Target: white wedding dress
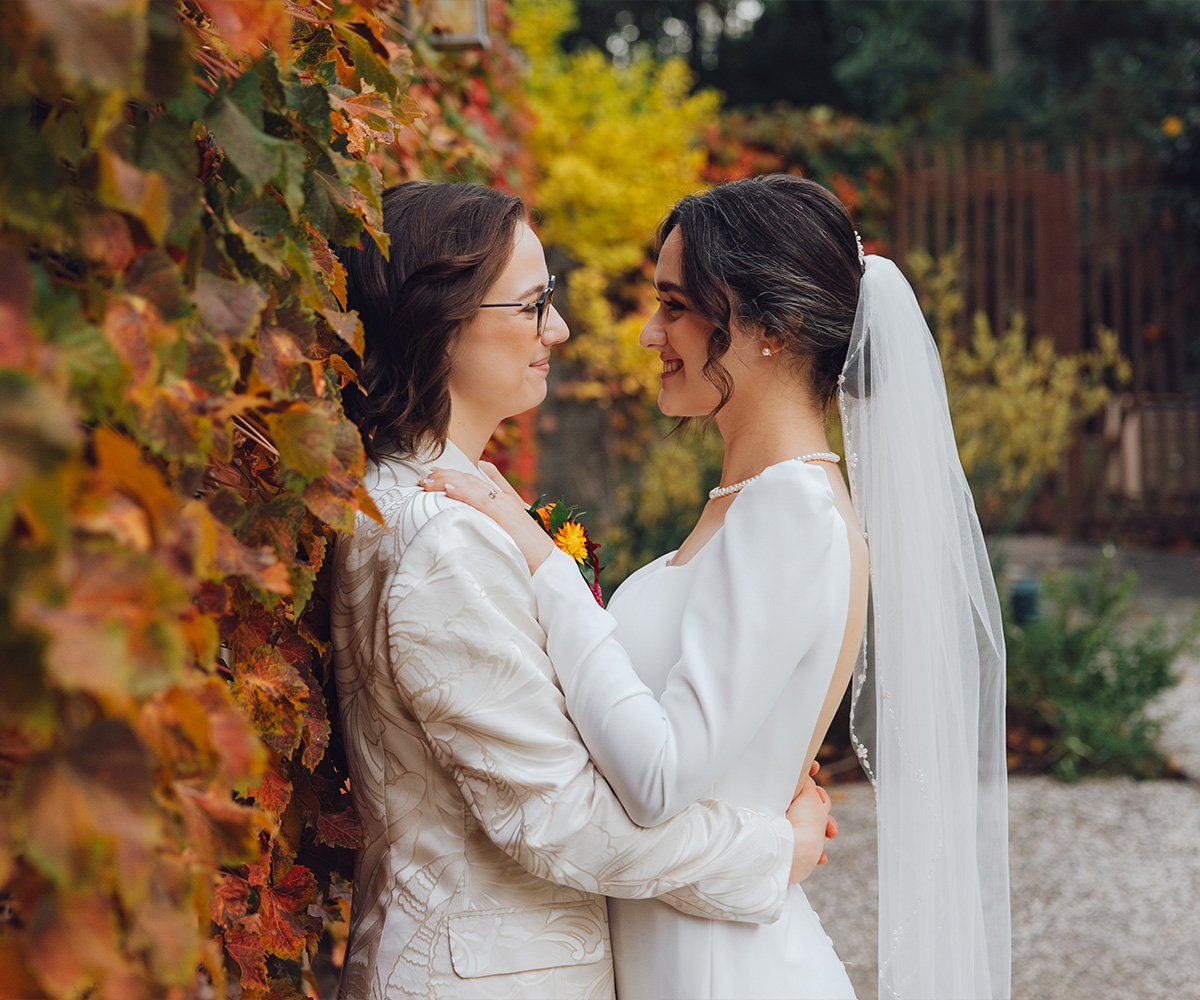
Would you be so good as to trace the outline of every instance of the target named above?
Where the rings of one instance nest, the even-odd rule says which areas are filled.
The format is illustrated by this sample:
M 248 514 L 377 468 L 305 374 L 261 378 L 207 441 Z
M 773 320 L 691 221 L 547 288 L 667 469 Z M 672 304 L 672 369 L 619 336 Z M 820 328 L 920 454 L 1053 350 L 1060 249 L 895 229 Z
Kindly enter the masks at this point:
M 633 819 L 644 826 L 662 822 L 695 800 L 711 798 L 781 815 L 791 799 L 841 648 L 849 610 L 851 565 L 847 531 L 823 468 L 793 460 L 770 467 L 736 496 L 718 533 L 688 562 L 676 567 L 666 555 L 635 573 L 612 596 L 607 613 L 596 607 L 570 558 L 556 552 L 533 576 L 540 620 L 571 715 L 594 759 Z M 618 1000 L 769 1000 L 843 1000 L 855 997 L 848 976 L 800 886 L 792 886 L 781 919 L 774 924 L 748 925 L 685 915 L 657 900 L 608 900 Z

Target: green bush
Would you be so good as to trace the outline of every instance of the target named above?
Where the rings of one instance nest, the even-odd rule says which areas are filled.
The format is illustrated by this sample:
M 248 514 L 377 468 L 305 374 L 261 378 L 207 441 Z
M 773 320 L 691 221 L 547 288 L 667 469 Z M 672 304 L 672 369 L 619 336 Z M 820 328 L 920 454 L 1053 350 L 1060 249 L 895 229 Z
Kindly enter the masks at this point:
M 1166 777 L 1174 771 L 1158 747 L 1163 722 L 1146 714 L 1151 701 L 1179 681 L 1173 670 L 1174 661 L 1200 637 L 1200 612 L 1172 639 L 1162 618 L 1139 630 L 1129 622 L 1138 578 L 1132 572 L 1119 577 L 1107 559 L 1099 559 L 1086 571 L 1049 574 L 1042 577 L 1042 616 L 1023 625 L 1005 621 L 1008 653 L 1009 749 L 1033 755 L 1033 769 L 1048 767 L 1060 780 L 1069 781 L 1091 774 L 1128 774 L 1141 778 Z

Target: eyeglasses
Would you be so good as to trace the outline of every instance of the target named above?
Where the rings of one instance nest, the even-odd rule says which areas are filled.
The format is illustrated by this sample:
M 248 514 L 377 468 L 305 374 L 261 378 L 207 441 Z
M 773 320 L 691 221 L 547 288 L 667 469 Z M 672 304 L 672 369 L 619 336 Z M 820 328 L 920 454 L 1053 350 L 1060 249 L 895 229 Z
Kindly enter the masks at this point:
M 555 283 L 555 275 L 550 275 L 547 287 L 545 289 L 534 303 L 511 302 L 507 303 L 489 303 L 481 304 L 480 308 L 515 307 L 519 306 L 527 308 L 535 306 L 537 314 L 537 335 L 541 337 L 545 329 L 552 300 Z

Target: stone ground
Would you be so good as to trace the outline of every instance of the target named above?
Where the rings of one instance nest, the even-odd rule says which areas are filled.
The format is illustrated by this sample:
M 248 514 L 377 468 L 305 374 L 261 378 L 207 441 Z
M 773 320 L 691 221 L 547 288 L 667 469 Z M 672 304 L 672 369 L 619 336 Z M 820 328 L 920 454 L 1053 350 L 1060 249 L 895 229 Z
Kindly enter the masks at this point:
M 1183 679 L 1155 708 L 1168 722 L 1162 743 L 1188 777 L 1182 781 L 1135 782 L 1128 779 L 1087 780 L 1067 786 L 1047 777 L 1014 777 L 1010 782 L 1010 858 L 1012 893 L 1013 1000 L 1200 1000 L 1200 655 L 1179 664 Z M 830 846 L 830 862 L 805 882 L 806 891 L 848 969 L 860 1000 L 876 997 L 876 824 L 870 786 L 861 783 L 831 788 L 841 833 Z M 1144 621 L 1161 614 L 1177 626 L 1200 606 L 1200 557 L 1122 549 L 1114 558 L 1140 575 L 1137 618 Z M 1010 543 L 1008 573 L 1019 574 L 1047 567 L 1086 565 L 1098 550 L 1048 539 L 1022 538 Z

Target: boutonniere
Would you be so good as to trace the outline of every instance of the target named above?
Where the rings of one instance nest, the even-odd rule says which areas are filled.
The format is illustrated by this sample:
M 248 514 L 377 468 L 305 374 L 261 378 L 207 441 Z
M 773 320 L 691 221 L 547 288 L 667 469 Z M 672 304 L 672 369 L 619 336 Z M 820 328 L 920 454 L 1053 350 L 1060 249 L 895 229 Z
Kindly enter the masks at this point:
M 599 577 L 601 567 L 597 554 L 600 544 L 591 541 L 584 527 L 576 518 L 576 510 L 560 501 L 546 502 L 544 498 L 540 498 L 527 510 L 550 536 L 556 546 L 574 560 L 598 604 L 604 606 Z

